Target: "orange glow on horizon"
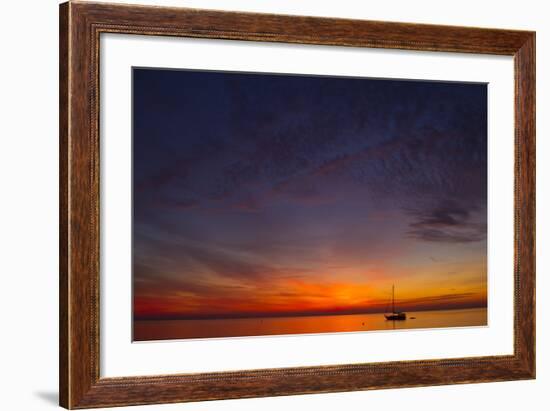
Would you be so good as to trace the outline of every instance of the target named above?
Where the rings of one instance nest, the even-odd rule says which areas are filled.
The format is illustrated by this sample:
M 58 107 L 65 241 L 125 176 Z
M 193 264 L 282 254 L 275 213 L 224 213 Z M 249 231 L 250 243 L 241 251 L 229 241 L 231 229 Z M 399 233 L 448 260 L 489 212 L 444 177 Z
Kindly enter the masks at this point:
M 379 269 L 369 282 L 368 275 L 351 274 L 349 269 L 344 276 L 337 272 L 331 277 L 335 279 L 353 277 L 354 281 L 336 281 L 324 276 L 301 277 L 296 273 L 287 277 L 274 277 L 271 281 L 259 280 L 244 282 L 229 282 L 213 277 L 203 288 L 208 291 L 195 292 L 175 289 L 170 290 L 152 287 L 144 288 L 134 299 L 134 315 L 136 319 L 157 318 L 197 318 L 238 317 L 336 314 L 341 313 L 382 312 L 387 309 L 391 293 L 391 284 L 396 283 L 396 303 L 402 309 L 411 311 L 479 307 L 486 306 L 487 289 L 483 267 L 478 264 L 465 265 L 463 272 L 446 281 L 434 281 L 434 268 L 424 267 L 417 273 L 406 270 L 398 277 L 392 280 L 384 269 Z

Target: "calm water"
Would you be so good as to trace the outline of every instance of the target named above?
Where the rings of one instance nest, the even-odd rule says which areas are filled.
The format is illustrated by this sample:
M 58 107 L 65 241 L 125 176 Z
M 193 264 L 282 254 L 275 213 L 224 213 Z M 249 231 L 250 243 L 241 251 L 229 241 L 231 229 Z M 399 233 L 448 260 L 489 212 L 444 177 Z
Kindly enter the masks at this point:
M 382 314 L 365 314 L 322 316 L 233 319 L 189 320 L 134 321 L 134 337 L 136 341 L 175 339 L 225 337 L 319 333 L 424 328 L 475 326 L 482 326 L 487 325 L 487 308 L 477 308 L 473 309 L 433 311 L 407 312 L 407 321 L 387 321 Z

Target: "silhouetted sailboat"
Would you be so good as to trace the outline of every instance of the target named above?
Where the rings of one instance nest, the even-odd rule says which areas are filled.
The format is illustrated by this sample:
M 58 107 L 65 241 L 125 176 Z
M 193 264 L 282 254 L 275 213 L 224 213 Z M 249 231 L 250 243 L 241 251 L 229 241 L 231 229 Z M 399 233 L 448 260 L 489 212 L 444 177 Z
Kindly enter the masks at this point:
M 396 312 L 395 307 L 395 298 L 394 285 L 392 285 L 392 312 L 390 313 L 385 313 L 384 315 L 387 321 L 388 320 L 406 320 L 406 313 L 404 312 Z

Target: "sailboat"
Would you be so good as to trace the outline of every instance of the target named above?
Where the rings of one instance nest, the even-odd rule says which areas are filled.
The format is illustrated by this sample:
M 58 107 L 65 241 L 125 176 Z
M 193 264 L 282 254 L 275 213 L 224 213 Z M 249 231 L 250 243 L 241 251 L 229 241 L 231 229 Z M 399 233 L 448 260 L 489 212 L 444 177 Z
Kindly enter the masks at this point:
M 385 313 L 384 315 L 387 321 L 388 320 L 393 320 L 391 321 L 400 320 L 406 320 L 406 313 L 404 312 L 396 312 L 395 307 L 395 288 L 393 284 L 392 287 L 392 312 L 390 313 Z

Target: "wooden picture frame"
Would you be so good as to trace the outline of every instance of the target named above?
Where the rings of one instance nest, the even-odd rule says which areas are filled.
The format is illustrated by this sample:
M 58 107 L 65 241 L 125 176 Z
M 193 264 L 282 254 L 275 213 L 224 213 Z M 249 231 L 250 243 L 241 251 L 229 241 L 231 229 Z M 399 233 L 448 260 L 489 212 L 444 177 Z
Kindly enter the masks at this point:
M 535 378 L 535 32 L 366 21 L 197 10 L 193 9 L 69 2 L 60 5 L 60 335 L 60 405 L 69 409 L 315 393 L 528 379 Z M 513 56 L 515 76 L 515 132 L 514 355 L 325 366 L 118 378 L 100 378 L 99 365 L 100 340 L 99 329 L 99 54 L 101 33 L 108 33 L 262 41 L 444 52 L 477 53 Z

